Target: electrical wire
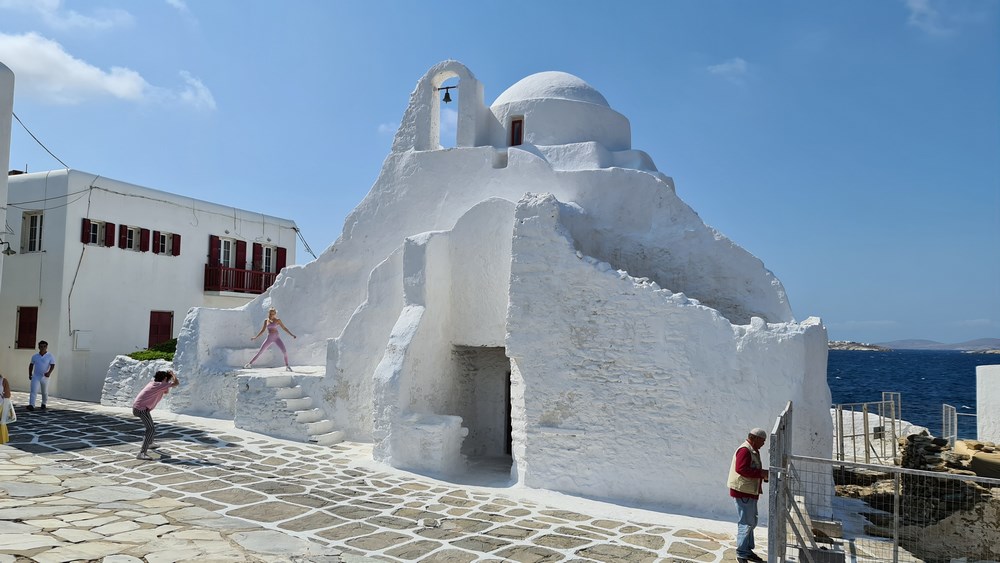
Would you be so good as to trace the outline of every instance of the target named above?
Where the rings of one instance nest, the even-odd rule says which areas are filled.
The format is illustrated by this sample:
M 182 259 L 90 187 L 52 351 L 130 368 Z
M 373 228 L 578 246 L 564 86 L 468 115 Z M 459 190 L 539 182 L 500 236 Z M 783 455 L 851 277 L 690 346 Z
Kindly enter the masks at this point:
M 317 259 L 317 257 L 308 244 L 305 239 L 298 227 L 293 227 L 293 229 L 302 243 L 306 251 L 315 259 Z
M 26 132 L 34 139 L 36 143 L 40 146 L 51 156 L 61 164 L 68 170 L 70 167 L 53 153 L 28 129 L 16 114 L 17 113 L 12 112 L 13 116 Z
M 48 197 L 40 199 L 28 201 L 24 201 L 7 204 L 11 207 L 14 207 L 20 209 L 25 209 L 17 206 L 22 205 L 36 203 L 40 203 L 63 198 L 89 191 L 93 187 L 88 185 L 88 187 L 77 191 L 59 195 L 58 196 Z

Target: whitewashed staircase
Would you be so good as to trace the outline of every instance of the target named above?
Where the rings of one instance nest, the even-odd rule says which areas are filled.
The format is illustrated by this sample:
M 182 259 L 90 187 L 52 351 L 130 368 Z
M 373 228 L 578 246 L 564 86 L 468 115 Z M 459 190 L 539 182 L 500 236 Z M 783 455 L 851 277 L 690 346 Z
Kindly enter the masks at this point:
M 345 433 L 335 429 L 333 422 L 325 417 L 325 412 L 316 407 L 312 398 L 305 395 L 301 382 L 305 378 L 323 377 L 315 375 L 283 374 L 274 368 L 252 369 L 238 376 L 238 386 L 234 420 L 236 427 L 281 438 L 324 445 L 332 445 L 343 441 Z

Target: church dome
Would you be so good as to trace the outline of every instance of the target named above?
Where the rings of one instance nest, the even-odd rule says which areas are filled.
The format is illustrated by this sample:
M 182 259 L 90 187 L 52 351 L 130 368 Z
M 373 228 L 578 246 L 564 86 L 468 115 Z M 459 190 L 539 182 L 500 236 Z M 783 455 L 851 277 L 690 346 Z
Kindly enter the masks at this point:
M 507 89 L 493 102 L 492 107 L 522 101 L 540 99 L 559 99 L 589 103 L 610 108 L 609 104 L 602 94 L 578 77 L 564 72 L 556 71 L 547 71 L 534 74 L 524 78 Z

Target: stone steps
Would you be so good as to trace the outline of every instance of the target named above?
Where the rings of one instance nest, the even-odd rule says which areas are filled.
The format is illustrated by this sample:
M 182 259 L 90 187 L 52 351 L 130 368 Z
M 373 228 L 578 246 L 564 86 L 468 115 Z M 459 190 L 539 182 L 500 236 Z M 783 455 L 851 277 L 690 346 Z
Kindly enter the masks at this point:
M 322 374 L 308 374 L 282 373 L 274 368 L 253 368 L 243 370 L 244 375 L 238 376 L 237 397 L 234 420 L 236 427 L 281 438 L 324 445 L 332 445 L 345 440 L 344 432 L 336 430 L 333 421 L 327 419 L 323 410 L 316 407 L 312 398 L 306 395 L 301 382 L 306 378 L 322 377 Z

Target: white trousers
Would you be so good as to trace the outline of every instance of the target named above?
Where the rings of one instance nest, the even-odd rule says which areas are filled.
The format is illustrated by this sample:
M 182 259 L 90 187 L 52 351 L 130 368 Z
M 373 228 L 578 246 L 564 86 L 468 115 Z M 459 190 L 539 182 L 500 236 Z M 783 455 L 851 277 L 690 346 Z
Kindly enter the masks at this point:
M 45 374 L 33 374 L 30 385 L 29 403 L 33 408 L 35 405 L 37 392 L 40 386 L 41 394 L 41 404 L 43 405 L 47 404 L 47 390 L 48 378 L 43 375 Z

